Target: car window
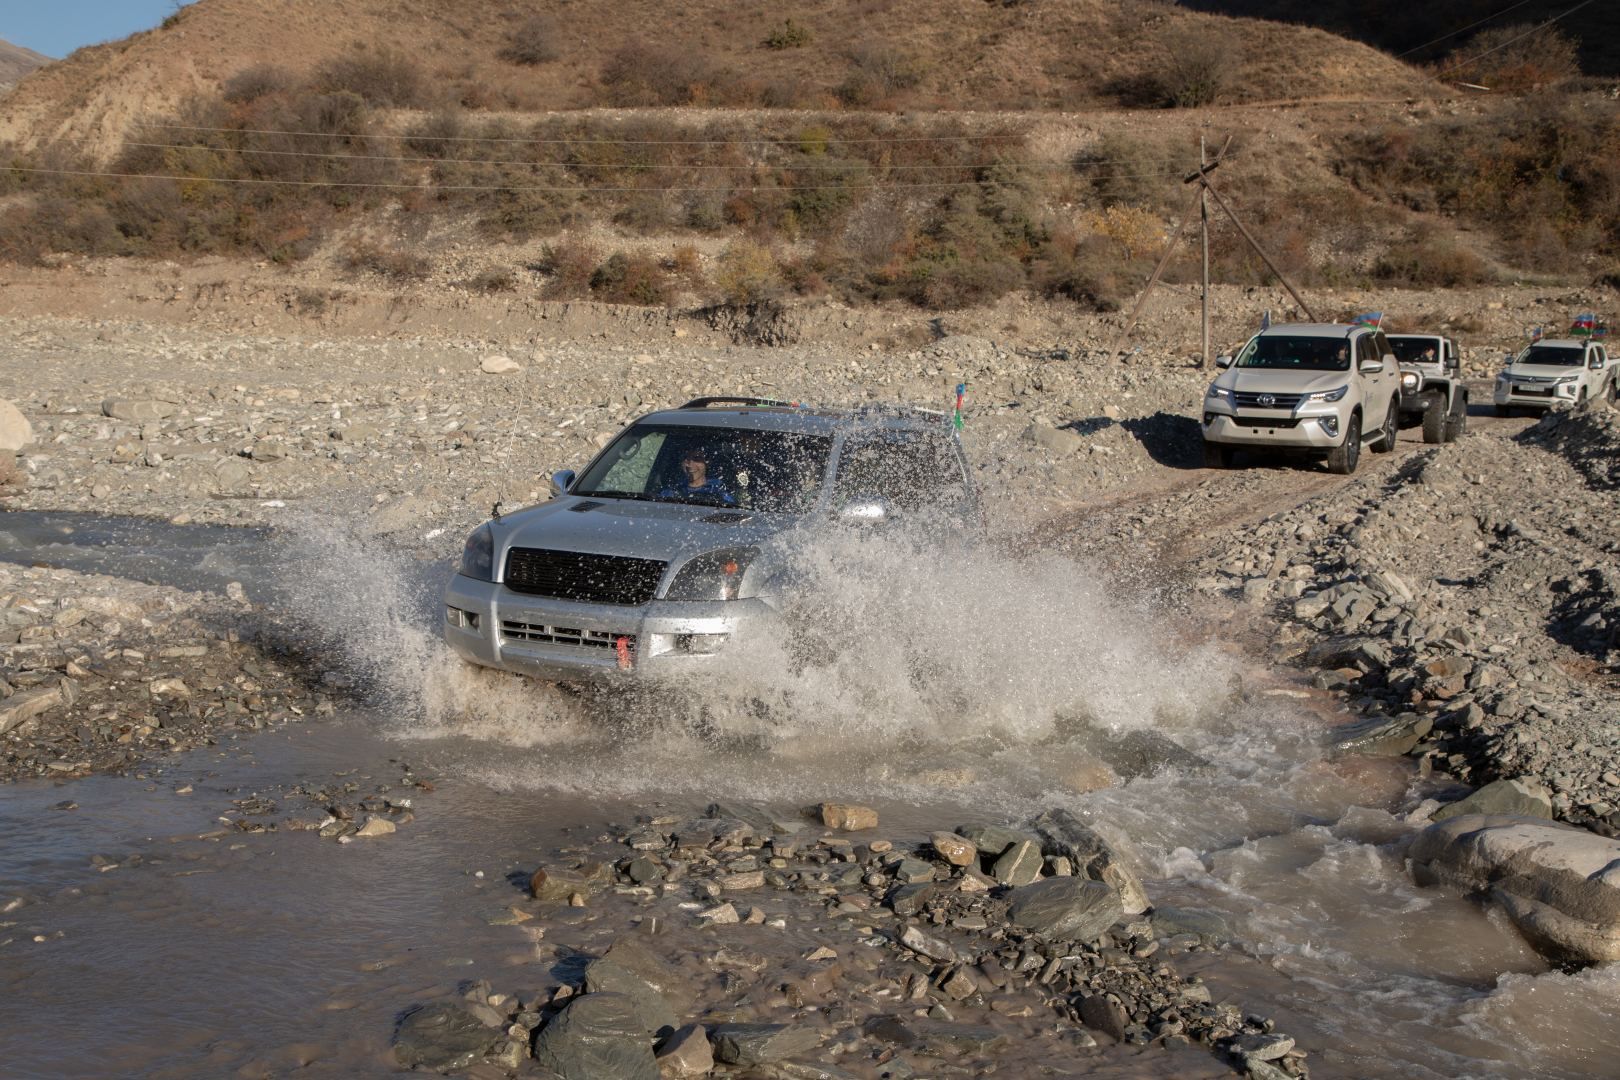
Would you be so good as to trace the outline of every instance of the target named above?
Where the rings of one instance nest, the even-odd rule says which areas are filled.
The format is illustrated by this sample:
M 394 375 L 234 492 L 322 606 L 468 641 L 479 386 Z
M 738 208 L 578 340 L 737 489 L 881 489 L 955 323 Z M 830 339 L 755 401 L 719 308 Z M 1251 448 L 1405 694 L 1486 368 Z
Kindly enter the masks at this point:
M 646 491 L 654 466 L 667 439 L 666 431 L 646 430 L 616 440 L 605 459 L 608 464 L 600 483 L 604 489 L 642 493 Z
M 1442 343 L 1440 339 L 1423 337 L 1397 337 L 1387 339 L 1391 349 L 1401 364 L 1430 364 L 1439 362 L 1438 355 Z
M 1263 334 L 1251 339 L 1233 363 L 1238 368 L 1285 369 L 1329 371 L 1349 371 L 1349 345 L 1344 338 L 1315 336 L 1278 334 Z
M 691 425 L 636 424 L 621 433 L 571 490 L 572 494 L 734 507 L 772 512 L 803 512 L 812 507 L 820 492 L 831 447 L 831 437 L 788 432 Z
M 1374 335 L 1362 335 L 1357 341 L 1357 354 L 1358 362 L 1381 359 Z
M 1521 364 L 1566 367 L 1580 366 L 1583 362 L 1583 348 L 1576 346 L 1531 345 L 1521 353 L 1516 362 Z
M 945 509 L 958 506 L 968 498 L 965 477 L 951 441 L 922 431 L 886 431 L 852 436 L 843 449 L 835 482 L 836 501 L 840 503 L 856 498 L 881 497 L 904 510 Z

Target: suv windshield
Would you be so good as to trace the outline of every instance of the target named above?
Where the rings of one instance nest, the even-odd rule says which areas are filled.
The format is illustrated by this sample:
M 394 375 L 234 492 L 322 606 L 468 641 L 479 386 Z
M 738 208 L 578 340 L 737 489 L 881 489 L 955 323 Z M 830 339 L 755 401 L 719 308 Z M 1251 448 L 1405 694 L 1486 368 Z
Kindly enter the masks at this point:
M 1263 334 L 1251 340 L 1234 362 L 1240 368 L 1286 369 L 1326 371 L 1346 371 L 1350 369 L 1350 345 L 1348 339 L 1336 337 L 1277 335 Z
M 1400 364 L 1432 364 L 1439 363 L 1440 350 L 1438 339 L 1422 337 L 1413 338 L 1389 337 L 1390 346 Z
M 571 489 L 569 494 L 732 507 L 769 512 L 804 513 L 813 506 L 820 491 L 831 444 L 830 437 L 780 431 L 663 424 L 636 424 L 623 431 Z
M 1522 364 L 1542 365 L 1561 367 L 1579 367 L 1583 362 L 1583 349 L 1579 347 L 1534 345 L 1525 350 L 1516 362 Z

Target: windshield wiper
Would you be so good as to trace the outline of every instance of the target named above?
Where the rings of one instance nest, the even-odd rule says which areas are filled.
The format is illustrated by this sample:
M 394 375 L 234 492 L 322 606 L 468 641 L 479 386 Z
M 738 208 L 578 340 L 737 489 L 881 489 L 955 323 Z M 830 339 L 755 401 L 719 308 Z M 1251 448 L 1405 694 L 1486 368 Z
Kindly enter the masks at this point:
M 584 497 L 612 498 L 642 501 L 657 501 L 654 496 L 643 492 L 636 492 L 612 490 L 597 490 L 588 492 L 578 491 L 568 493 Z

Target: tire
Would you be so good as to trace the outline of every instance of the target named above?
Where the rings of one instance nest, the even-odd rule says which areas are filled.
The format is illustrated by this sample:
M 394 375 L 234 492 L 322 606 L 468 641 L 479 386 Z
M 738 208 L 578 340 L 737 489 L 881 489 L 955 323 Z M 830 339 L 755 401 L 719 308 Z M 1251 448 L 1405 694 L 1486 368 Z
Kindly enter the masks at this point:
M 1227 469 L 1232 466 L 1236 452 L 1231 446 L 1205 440 L 1203 444 L 1203 464 L 1205 468 L 1216 469 Z
M 1575 404 L 1578 405 L 1584 404 L 1588 399 L 1588 393 L 1586 388 L 1582 387 L 1579 392 Z
M 1374 453 L 1384 454 L 1392 452 L 1396 447 L 1398 436 L 1398 399 L 1392 396 L 1378 443 L 1370 444 L 1370 448 Z
M 1446 441 L 1446 429 L 1450 418 L 1445 407 L 1445 399 L 1437 398 L 1423 414 L 1422 427 L 1423 440 L 1425 444 L 1438 444 Z
M 1609 403 L 1613 404 L 1620 400 L 1620 380 L 1611 380 L 1609 384 L 1606 396 Z
M 1503 405 L 1494 405 L 1495 415 L 1499 418 L 1508 418 L 1511 414 L 1510 407 Z
M 1460 392 L 1454 396 L 1453 406 L 1447 418 L 1444 435 L 1444 441 L 1449 442 L 1454 441 L 1466 433 L 1468 425 L 1468 402 L 1466 396 Z
M 1348 475 L 1354 472 L 1359 462 L 1361 443 L 1361 416 L 1357 413 L 1352 413 L 1348 420 L 1344 438 L 1340 445 L 1330 450 L 1327 459 L 1327 467 L 1332 474 Z

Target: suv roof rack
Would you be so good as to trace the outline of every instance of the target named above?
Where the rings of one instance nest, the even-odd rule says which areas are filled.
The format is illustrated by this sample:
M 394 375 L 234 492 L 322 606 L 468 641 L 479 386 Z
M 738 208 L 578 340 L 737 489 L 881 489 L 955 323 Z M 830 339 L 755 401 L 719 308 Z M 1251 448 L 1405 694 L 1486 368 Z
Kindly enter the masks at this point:
M 722 396 L 710 396 L 693 399 L 678 407 L 682 409 L 700 409 L 718 406 L 773 407 L 794 407 L 793 403 L 775 399 Z

